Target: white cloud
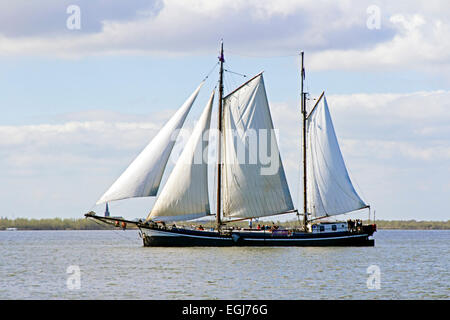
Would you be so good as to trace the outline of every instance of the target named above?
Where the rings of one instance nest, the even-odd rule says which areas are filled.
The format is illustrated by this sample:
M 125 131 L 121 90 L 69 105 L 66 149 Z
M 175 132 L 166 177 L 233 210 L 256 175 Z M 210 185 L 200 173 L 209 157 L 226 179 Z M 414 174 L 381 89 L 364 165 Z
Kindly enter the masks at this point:
M 446 20 L 442 20 L 438 18 L 426 17 L 420 14 L 409 15 L 396 14 L 391 16 L 390 21 L 397 30 L 396 35 L 390 40 L 378 43 L 374 43 L 373 47 L 362 49 L 326 49 L 313 55 L 311 59 L 311 65 L 313 69 L 320 70 L 409 70 L 418 70 L 420 71 L 429 70 L 442 73 L 443 66 L 447 71 L 450 66 L 450 38 L 447 36 L 450 31 L 450 23 Z
M 434 161 L 443 160 L 450 160 L 448 157 L 450 145 L 449 141 L 450 105 L 450 91 L 430 91 L 399 94 L 384 94 L 380 93 L 370 94 L 356 94 L 326 95 L 337 133 L 342 142 L 344 150 L 350 153 L 350 158 L 366 152 L 370 157 L 395 158 L 401 156 L 411 160 L 417 159 Z M 300 145 L 300 134 L 301 116 L 297 106 L 283 103 L 272 104 L 274 121 L 288 146 Z M 376 153 L 369 151 L 376 149 Z
M 133 139 L 136 135 L 145 132 L 148 136 L 148 132 L 155 134 L 160 125 L 159 124 L 142 122 L 114 122 L 112 123 L 99 120 L 98 121 L 76 122 L 69 122 L 62 124 L 47 124 L 23 126 L 1 126 L 0 129 L 0 145 L 5 146 L 18 146 L 26 144 L 31 144 L 34 146 L 48 146 L 52 144 L 70 145 L 90 142 L 95 141 L 105 147 L 129 146 L 133 146 L 137 143 Z M 98 140 L 90 140 L 89 135 L 95 135 Z
M 202 53 L 215 54 L 220 39 L 224 37 L 227 50 L 233 53 L 259 55 L 295 54 L 301 49 L 308 51 L 309 70 L 412 70 L 441 72 L 450 66 L 450 25 L 448 18 L 450 7 L 446 1 L 427 1 L 427 6 L 419 1 L 397 2 L 377 1 L 381 14 L 381 29 L 369 30 L 366 24 L 368 18 L 367 7 L 374 4 L 370 1 L 324 1 L 319 4 L 312 0 L 299 1 L 285 0 L 276 1 L 200 0 L 183 1 L 167 0 L 153 4 L 151 9 L 146 9 L 145 2 L 136 1 L 124 12 L 118 4 L 112 5 L 111 13 L 84 1 L 80 3 L 82 13 L 94 20 L 97 26 L 86 25 L 79 33 L 65 30 L 64 11 L 59 17 L 52 1 L 47 1 L 44 7 L 52 15 L 46 16 L 44 9 L 36 11 L 37 16 L 32 19 L 33 10 L 26 10 L 26 17 L 21 17 L 20 5 L 9 4 L 1 13 L 11 21 L 8 26 L 14 25 L 18 21 L 30 21 L 22 35 L 16 36 L 0 24 L 0 55 L 38 55 L 74 58 L 92 55 L 131 54 L 161 54 L 165 55 Z M 50 21 L 51 33 L 37 32 L 38 28 L 31 27 L 40 20 Z
M 131 122 L 94 120 L 86 121 L 72 121 L 56 124 L 48 124 L 17 126 L 0 126 L 0 152 L 1 158 L 0 162 L 4 176 L 15 177 L 27 177 L 31 179 L 44 175 L 66 175 L 70 177 L 82 174 L 90 175 L 94 173 L 98 176 L 111 174 L 111 169 L 116 173 L 122 169 L 138 154 L 157 132 L 167 118 L 155 116 L 156 120 L 152 121 L 137 119 Z
M 83 33 L 83 25 L 80 33 L 58 33 L 49 36 L 41 35 L 21 37 L 4 36 L 0 38 L 0 46 L 2 54 L 39 54 L 69 57 L 75 57 L 92 54 L 129 53 L 160 53 L 169 54 L 216 51 L 219 39 L 223 37 L 231 49 L 243 52 L 253 52 L 264 50 L 265 53 L 287 52 L 295 54 L 300 48 L 309 49 L 352 47 L 366 46 L 375 41 L 391 38 L 393 34 L 388 27 L 376 33 L 371 33 L 365 26 L 366 13 L 364 4 L 352 4 L 348 2 L 325 1 L 320 7 L 314 0 L 300 1 L 281 0 L 276 2 L 270 1 L 235 1 L 226 0 L 218 1 L 196 0 L 186 1 L 166 0 L 158 8 L 158 14 L 143 15 L 123 21 L 98 14 L 99 8 L 81 7 L 82 13 L 88 15 L 92 9 L 101 21 L 102 27 L 97 33 Z M 11 14 L 20 15 L 16 10 Z
M 372 139 L 371 140 L 346 139 L 342 141 L 342 146 L 345 153 L 350 156 L 361 157 L 361 155 L 369 156 L 374 160 L 391 160 L 397 160 L 398 164 L 402 163 L 406 160 L 413 161 L 417 161 L 422 164 L 427 165 L 439 163 L 448 163 L 450 160 L 450 144 L 446 141 L 432 141 L 424 145 L 420 143 L 407 141 L 383 140 Z
M 37 1 L 21 0 L 15 0 L 14 2 L 0 1 L 0 33 L 12 38 L 17 37 L 50 36 L 50 37 L 63 34 L 66 36 L 74 35 L 66 27 L 66 21 L 70 14 L 67 13 L 67 8 L 72 5 L 76 5 L 82 9 L 81 20 L 83 24 L 82 33 L 89 33 L 100 32 L 102 27 L 102 21 L 106 20 L 115 21 L 126 21 L 140 18 L 142 15 L 151 16 L 157 13 L 161 8 L 161 3 L 157 0 L 130 0 L 126 1 L 118 0 L 99 1 L 85 0 L 41 0 Z
M 7 25 L 14 25 L 14 21 L 31 21 L 24 28 L 31 30 L 40 30 L 31 26 L 39 19 L 55 21 L 50 23 L 51 33 L 41 32 L 16 36 L 0 25 L 0 51 L 2 55 L 41 55 L 74 58 L 89 55 L 128 54 L 162 54 L 167 55 L 205 52 L 216 54 L 219 39 L 225 38 L 227 48 L 232 52 L 257 55 L 295 54 L 301 49 L 309 51 L 309 70 L 398 70 L 430 70 L 441 73 L 443 66 L 447 71 L 450 63 L 450 25 L 448 18 L 450 7 L 446 1 L 428 1 L 426 6 L 419 1 L 398 2 L 378 1 L 381 14 L 381 29 L 369 30 L 366 25 L 368 17 L 366 10 L 372 1 L 355 2 L 347 1 L 324 1 L 319 4 L 312 0 L 301 1 L 283 0 L 278 1 L 198 0 L 185 1 L 165 0 L 152 5 L 146 12 L 145 2 L 136 1 L 124 12 L 118 4 L 112 5 L 112 10 L 102 13 L 102 9 L 84 1 L 80 3 L 82 12 L 96 22 L 99 27 L 86 26 L 78 33 L 65 31 L 64 12 L 57 16 L 53 2 L 48 0 L 44 8 L 53 14 L 47 17 L 44 10 L 37 10 L 35 19 L 21 17 L 20 5 L 10 4 L 1 13 L 13 21 Z M 28 10 L 25 15 L 32 16 L 32 11 Z

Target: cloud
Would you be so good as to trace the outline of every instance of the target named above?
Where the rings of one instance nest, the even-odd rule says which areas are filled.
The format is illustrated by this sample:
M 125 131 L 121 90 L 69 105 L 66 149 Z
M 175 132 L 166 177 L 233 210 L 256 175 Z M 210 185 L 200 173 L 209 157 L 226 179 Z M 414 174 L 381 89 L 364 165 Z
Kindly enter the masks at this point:
M 0 29 L 0 46 L 2 54 L 27 54 L 31 53 L 67 57 L 75 57 L 93 54 L 162 53 L 180 54 L 216 51 L 219 38 L 225 38 L 228 48 L 232 48 L 239 52 L 255 53 L 255 51 L 276 54 L 281 52 L 295 54 L 301 48 L 307 50 L 322 50 L 326 48 L 362 48 L 390 39 L 395 35 L 389 25 L 375 33 L 366 28 L 366 5 L 344 2 L 326 1 L 320 6 L 313 0 L 301 1 L 280 0 L 276 2 L 270 1 L 247 1 L 227 0 L 215 1 L 199 0 L 183 1 L 167 0 L 154 4 L 149 14 L 133 14 L 129 11 L 142 9 L 142 3 L 136 0 L 120 15 L 121 10 L 113 10 L 109 15 L 107 10 L 91 5 L 91 1 L 80 1 L 81 15 L 90 17 L 88 25 L 83 22 L 80 32 L 62 31 L 65 27 L 61 20 L 63 16 L 52 14 L 57 9 L 47 4 L 48 10 L 37 10 L 35 20 L 51 21 L 49 28 L 52 33 L 27 25 L 19 38 L 7 30 L 6 26 Z M 17 18 L 22 13 L 13 5 L 11 9 L 5 8 L 4 15 Z
M 450 7 L 445 1 L 430 1 L 425 5 L 419 1 L 400 2 L 378 1 L 377 6 L 380 12 L 380 29 L 367 28 L 368 13 L 367 8 L 373 5 L 370 1 L 352 2 L 322 1 L 319 6 L 314 0 L 297 1 L 281 0 L 276 2 L 263 0 L 256 1 L 220 0 L 216 1 L 202 0 L 180 1 L 173 0 L 157 1 L 108 1 L 106 5 L 97 1 L 78 1 L 83 16 L 81 30 L 71 31 L 66 28 L 67 14 L 65 10 L 71 1 L 46 0 L 42 2 L 16 1 L 11 4 L 0 5 L 0 51 L 2 55 L 38 55 L 74 58 L 93 55 L 128 54 L 158 54 L 169 55 L 201 53 L 216 53 L 219 39 L 224 38 L 228 52 L 239 54 L 264 55 L 297 54 L 300 49 L 308 51 L 309 70 L 422 70 L 441 72 L 450 65 L 450 24 L 447 19 Z
M 131 54 L 177 55 L 206 53 L 215 55 L 220 38 L 225 38 L 226 50 L 234 54 L 248 54 L 257 56 L 278 55 L 296 55 L 300 49 L 308 52 L 309 70 L 412 70 L 442 72 L 450 67 L 450 25 L 448 18 L 450 7 L 446 1 L 427 1 L 426 5 L 419 1 L 398 2 L 384 1 L 376 2 L 380 12 L 380 29 L 368 29 L 367 24 L 369 17 L 367 8 L 374 4 L 370 1 L 325 1 L 318 3 L 312 0 L 298 1 L 285 0 L 275 1 L 201 0 L 179 1 L 175 0 L 147 1 L 140 0 L 103 2 L 83 0 L 75 1 L 81 8 L 82 20 L 81 30 L 70 31 L 66 27 L 66 7 L 74 1 L 51 0 L 32 2 L 23 0 L 0 5 L 0 54 L 5 56 L 38 55 L 65 58 L 78 58 L 92 55 Z
M 450 91 L 439 91 L 419 92 L 399 94 L 343 94 L 326 96 L 337 134 L 342 146 L 344 154 L 348 154 L 349 158 L 356 157 L 361 158 L 362 155 L 368 159 L 385 159 L 408 161 L 414 161 L 418 160 L 430 162 L 449 161 L 450 147 L 450 132 L 449 128 L 450 118 Z M 286 103 L 272 103 L 272 112 L 274 123 L 280 131 L 281 139 L 286 139 L 285 145 L 289 146 L 287 150 L 280 149 L 290 154 L 291 146 L 296 145 L 300 146 L 300 136 L 301 116 L 297 106 Z
M 131 161 L 133 156 L 138 154 L 157 132 L 166 119 L 160 115 L 155 115 L 154 120 L 150 121 L 135 116 L 133 122 L 115 121 L 105 121 L 100 118 L 96 120 L 82 121 L 72 121 L 56 124 L 48 124 L 17 126 L 0 126 L 0 151 L 3 176 L 25 176 L 32 177 L 44 175 L 64 174 L 71 175 L 96 171 L 104 173 L 107 166 L 119 166 Z M 102 117 L 107 112 L 102 112 Z
M 39 36 L 52 36 L 64 34 L 66 36 L 74 35 L 66 27 L 66 21 L 69 16 L 66 9 L 71 5 L 78 5 L 82 10 L 81 20 L 83 27 L 79 32 L 86 33 L 90 33 L 101 32 L 103 21 L 125 21 L 137 19 L 143 16 L 153 16 L 161 9 L 162 3 L 157 0 L 152 1 L 146 0 L 130 0 L 126 1 L 116 0 L 101 1 L 83 0 L 42 0 L 38 1 L 20 0 L 15 0 L 12 4 L 5 1 L 0 2 L 0 33 L 9 38 L 18 38 Z
M 399 94 L 365 94 L 331 95 L 327 98 L 332 107 L 331 112 L 338 125 L 343 128 L 340 133 L 342 138 L 352 140 L 359 136 L 360 142 L 354 151 L 364 149 L 374 157 L 396 153 L 408 159 L 416 159 L 427 150 L 428 156 L 433 149 L 436 153 L 435 158 L 422 155 L 422 159 L 436 160 L 450 160 L 445 156 L 446 152 L 440 152 L 441 148 L 448 148 L 450 113 L 450 91 L 442 91 L 419 92 Z M 370 141 L 378 145 L 372 145 L 373 152 L 362 146 Z M 392 142 L 404 144 L 403 146 L 393 145 Z M 412 151 L 413 145 L 416 150 Z
M 426 17 L 421 14 L 406 15 L 400 14 L 395 14 L 390 17 L 390 23 L 396 30 L 395 36 L 390 40 L 373 44 L 371 48 L 357 49 L 353 48 L 345 49 L 326 49 L 313 55 L 311 59 L 311 67 L 316 70 L 384 70 L 388 71 L 397 70 L 407 70 L 432 71 L 442 73 L 442 67 L 447 71 L 450 66 L 450 40 L 447 35 L 450 31 L 450 23 L 446 20 Z

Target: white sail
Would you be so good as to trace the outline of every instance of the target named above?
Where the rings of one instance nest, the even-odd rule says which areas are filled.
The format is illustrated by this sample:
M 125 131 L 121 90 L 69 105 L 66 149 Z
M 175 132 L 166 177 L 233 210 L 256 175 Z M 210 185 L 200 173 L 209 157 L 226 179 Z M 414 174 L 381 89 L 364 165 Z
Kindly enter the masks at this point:
M 308 212 L 316 217 L 336 215 L 345 213 L 367 207 L 355 190 L 349 177 L 340 149 L 335 133 L 332 121 L 325 96 L 323 96 L 307 119 L 307 155 L 306 159 L 307 167 L 307 200 Z
M 293 205 L 280 156 L 268 103 L 262 74 L 260 74 L 229 95 L 224 100 L 224 145 L 223 208 L 224 216 L 244 218 L 267 216 L 286 212 L 293 209 Z M 269 160 L 262 158 L 269 155 Z
M 205 141 L 205 136 L 209 133 L 212 107 L 214 96 L 213 92 L 203 112 L 173 170 L 156 201 L 154 206 L 149 214 L 148 219 L 163 221 L 174 221 L 195 219 L 210 214 L 210 208 L 208 196 L 208 190 L 207 169 L 208 171 L 207 158 L 204 159 L 208 145 L 208 140 Z
M 115 200 L 137 197 L 156 196 L 167 162 L 179 132 L 204 82 L 202 82 L 192 94 L 145 148 L 114 183 L 98 201 L 97 204 Z

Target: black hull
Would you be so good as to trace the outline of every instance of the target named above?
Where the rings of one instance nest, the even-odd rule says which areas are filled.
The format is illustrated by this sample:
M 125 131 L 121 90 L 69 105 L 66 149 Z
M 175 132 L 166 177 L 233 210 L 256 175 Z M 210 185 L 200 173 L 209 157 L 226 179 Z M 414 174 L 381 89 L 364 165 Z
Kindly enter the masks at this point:
M 290 235 L 280 236 L 276 236 L 269 232 L 236 232 L 226 235 L 220 235 L 216 232 L 211 232 L 188 230 L 176 230 L 176 231 L 161 229 L 141 229 L 142 233 L 143 243 L 145 247 L 191 247 L 195 246 L 212 247 L 253 246 L 263 247 L 264 246 L 286 246 L 309 247 L 340 246 L 361 246 L 372 247 L 375 243 L 374 239 L 370 239 L 371 234 L 365 233 L 355 233 L 347 232 L 314 234 L 310 233 L 297 233 Z

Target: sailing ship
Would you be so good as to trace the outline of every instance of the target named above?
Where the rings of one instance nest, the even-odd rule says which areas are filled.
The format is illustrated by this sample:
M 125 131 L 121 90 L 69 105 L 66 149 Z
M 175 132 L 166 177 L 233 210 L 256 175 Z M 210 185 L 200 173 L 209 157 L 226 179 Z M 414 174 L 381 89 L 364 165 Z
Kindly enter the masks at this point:
M 159 194 L 162 177 L 178 134 L 204 82 L 200 84 L 185 102 L 123 173 L 102 196 L 96 204 L 138 197 L 156 197 L 156 201 L 147 218 L 133 221 L 117 217 L 110 217 L 108 206 L 104 217 L 91 212 L 87 213 L 86 217 L 125 228 L 128 223 L 138 227 L 145 246 L 374 246 L 373 234 L 376 230 L 376 224 L 365 225 L 349 221 L 323 222 L 326 218 L 370 207 L 358 195 L 349 177 L 335 133 L 326 98 L 323 92 L 311 110 L 307 111 L 303 82 L 305 78 L 304 53 L 301 51 L 301 111 L 303 119 L 302 149 L 303 157 L 303 213 L 294 208 L 276 139 L 262 72 L 256 75 L 228 94 L 224 96 L 224 55 L 222 43 L 218 62 L 220 66 L 218 92 L 218 124 L 215 214 L 211 210 L 208 191 L 208 164 L 203 158 L 199 161 L 198 155 L 204 155 L 209 143 L 206 138 L 210 125 L 215 91 L 214 89 L 178 160 Z M 289 213 L 297 213 L 299 227 L 287 229 L 234 228 L 229 226 L 230 222 L 255 219 Z M 177 225 L 178 221 L 186 221 L 215 215 L 215 226 L 208 230 Z M 269 169 L 266 162 L 255 156 L 256 150 L 249 143 L 250 132 L 257 132 L 253 137 L 258 147 L 270 147 L 271 158 L 277 165 Z M 246 160 L 242 162 L 242 153 Z

